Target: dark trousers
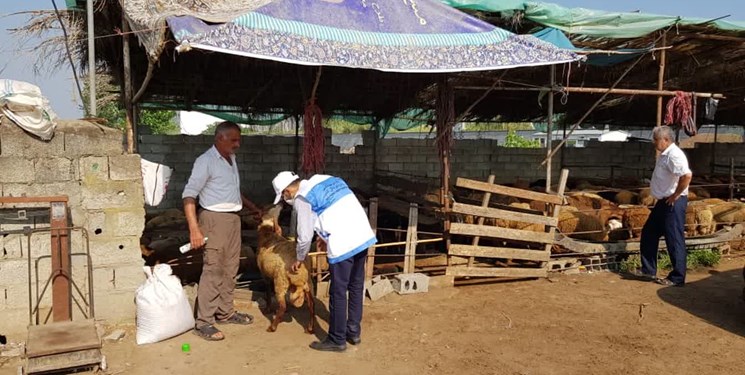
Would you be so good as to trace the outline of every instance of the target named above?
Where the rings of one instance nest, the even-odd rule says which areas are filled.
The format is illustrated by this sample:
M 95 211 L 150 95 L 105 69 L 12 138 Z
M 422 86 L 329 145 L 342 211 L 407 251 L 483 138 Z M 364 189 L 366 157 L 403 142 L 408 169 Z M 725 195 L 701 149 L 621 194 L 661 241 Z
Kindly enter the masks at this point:
M 669 206 L 664 200 L 658 200 L 644 226 L 641 235 L 641 243 L 642 273 L 656 276 L 659 238 L 664 235 L 668 253 L 670 257 L 673 268 L 667 278 L 675 283 L 685 283 L 687 252 L 685 246 L 684 228 L 685 224 L 685 215 L 688 202 L 687 197 L 680 197 L 673 206 Z
M 365 272 L 365 264 L 368 252 L 365 250 L 341 262 L 329 265 L 331 280 L 329 310 L 330 314 L 328 339 L 332 342 L 339 345 L 344 344 L 347 337 L 359 337 L 361 333 L 361 328 L 360 324 L 362 316 Z

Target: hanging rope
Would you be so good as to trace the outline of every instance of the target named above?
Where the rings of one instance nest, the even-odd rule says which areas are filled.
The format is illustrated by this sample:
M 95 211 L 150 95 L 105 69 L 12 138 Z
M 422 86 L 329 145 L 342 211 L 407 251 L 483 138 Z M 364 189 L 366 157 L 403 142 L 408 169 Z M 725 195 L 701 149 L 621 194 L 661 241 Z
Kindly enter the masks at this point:
M 303 116 L 304 134 L 303 146 L 302 169 L 306 176 L 324 172 L 325 162 L 325 142 L 323 128 L 323 116 L 320 108 L 316 103 L 316 94 L 322 71 L 322 67 L 319 67 L 311 96 L 305 107 Z
M 692 94 L 680 91 L 676 91 L 675 96 L 668 101 L 666 108 L 666 113 L 664 121 L 665 125 L 672 126 L 674 125 L 681 126 L 688 136 L 696 136 L 697 130 L 692 117 L 693 112 L 692 107 Z

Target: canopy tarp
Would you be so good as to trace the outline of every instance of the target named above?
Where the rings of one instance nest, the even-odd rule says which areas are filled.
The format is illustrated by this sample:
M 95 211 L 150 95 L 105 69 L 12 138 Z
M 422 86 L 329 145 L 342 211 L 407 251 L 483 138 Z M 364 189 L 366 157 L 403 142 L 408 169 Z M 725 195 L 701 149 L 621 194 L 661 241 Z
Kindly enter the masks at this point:
M 702 25 L 711 26 L 726 31 L 745 31 L 745 22 L 730 21 L 721 19 L 717 20 L 628 12 L 611 12 L 579 8 L 568 8 L 552 3 L 512 0 L 441 0 L 444 4 L 461 9 L 506 13 L 520 11 L 526 19 L 542 25 L 555 28 L 570 34 L 598 37 L 615 38 L 636 38 L 675 25 Z
M 455 72 L 499 69 L 556 64 L 579 60 L 577 55 L 528 35 L 517 35 L 484 22 L 434 0 L 414 0 L 385 2 L 320 0 L 275 0 L 266 5 L 245 13 L 225 23 L 208 23 L 192 15 L 167 17 L 167 22 L 182 52 L 192 48 L 303 65 L 323 65 L 397 72 Z

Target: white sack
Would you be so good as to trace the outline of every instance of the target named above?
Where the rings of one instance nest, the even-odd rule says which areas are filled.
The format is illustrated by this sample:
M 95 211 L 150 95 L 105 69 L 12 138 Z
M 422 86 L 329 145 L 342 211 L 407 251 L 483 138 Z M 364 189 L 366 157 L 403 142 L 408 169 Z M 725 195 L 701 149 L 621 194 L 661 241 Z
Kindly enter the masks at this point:
M 190 303 L 178 277 L 172 275 L 171 267 L 166 264 L 157 264 L 151 272 L 151 267 L 143 267 L 148 278 L 136 291 L 135 300 L 137 308 L 136 341 L 138 345 L 158 342 L 181 334 L 193 328 L 195 323 Z

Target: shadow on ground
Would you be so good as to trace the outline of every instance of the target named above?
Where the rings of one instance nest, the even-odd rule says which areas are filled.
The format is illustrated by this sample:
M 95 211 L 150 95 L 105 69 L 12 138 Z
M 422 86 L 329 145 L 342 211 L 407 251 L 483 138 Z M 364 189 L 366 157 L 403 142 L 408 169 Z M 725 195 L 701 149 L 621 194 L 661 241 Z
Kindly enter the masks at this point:
M 741 336 L 745 337 L 745 303 L 743 303 L 743 274 L 740 269 L 722 272 L 711 270 L 708 277 L 697 281 L 687 283 L 685 287 L 666 287 L 659 290 L 658 295 L 662 300 L 708 322 L 713 325 Z

